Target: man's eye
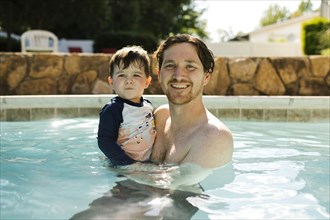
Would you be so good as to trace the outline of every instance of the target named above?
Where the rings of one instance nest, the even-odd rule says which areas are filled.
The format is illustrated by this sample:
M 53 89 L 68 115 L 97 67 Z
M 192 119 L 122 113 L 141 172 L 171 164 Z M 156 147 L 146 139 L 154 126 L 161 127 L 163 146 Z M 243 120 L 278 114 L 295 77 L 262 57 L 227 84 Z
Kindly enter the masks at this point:
M 174 66 L 176 65 L 172 64 L 168 63 L 170 64 L 165 64 L 164 68 L 165 67 L 167 69 L 173 69 L 176 67 Z
M 196 69 L 196 67 L 192 65 L 187 65 L 186 68 L 190 71 L 192 71 Z

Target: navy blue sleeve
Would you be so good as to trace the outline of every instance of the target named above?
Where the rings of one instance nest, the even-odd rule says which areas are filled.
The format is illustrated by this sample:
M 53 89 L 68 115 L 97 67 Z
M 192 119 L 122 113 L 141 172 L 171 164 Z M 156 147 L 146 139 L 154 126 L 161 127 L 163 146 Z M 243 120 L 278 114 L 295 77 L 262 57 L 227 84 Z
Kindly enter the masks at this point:
M 113 166 L 126 165 L 132 164 L 136 161 L 129 157 L 121 147 L 117 144 L 118 132 L 120 125 L 123 121 L 122 116 L 122 111 L 123 107 L 122 103 L 111 103 L 113 104 L 108 104 L 101 110 L 100 115 L 98 133 L 98 145 L 101 151 L 108 157 L 110 161 Z

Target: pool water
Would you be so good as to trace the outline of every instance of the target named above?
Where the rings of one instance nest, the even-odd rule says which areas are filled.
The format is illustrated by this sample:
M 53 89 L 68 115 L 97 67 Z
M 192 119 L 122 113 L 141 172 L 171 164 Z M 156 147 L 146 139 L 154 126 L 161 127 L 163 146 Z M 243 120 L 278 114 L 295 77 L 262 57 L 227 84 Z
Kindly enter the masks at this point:
M 0 219 L 65 219 L 122 218 L 135 216 L 135 218 L 147 218 L 165 216 L 169 218 L 196 219 L 329 219 L 329 154 L 329 122 L 319 123 L 306 123 L 234 121 L 225 121 L 234 134 L 235 147 L 232 165 L 214 172 L 201 182 L 199 188 L 204 189 L 202 193 L 189 191 L 160 189 L 134 182 L 110 169 L 106 164 L 102 154 L 97 147 L 96 138 L 98 118 L 79 118 L 25 122 L 1 122 L 1 184 Z

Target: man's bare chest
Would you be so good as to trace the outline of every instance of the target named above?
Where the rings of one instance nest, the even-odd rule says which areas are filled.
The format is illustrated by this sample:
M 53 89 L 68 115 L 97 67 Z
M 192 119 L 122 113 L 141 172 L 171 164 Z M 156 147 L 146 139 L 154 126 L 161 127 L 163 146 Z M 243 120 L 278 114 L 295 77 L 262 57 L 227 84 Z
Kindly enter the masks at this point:
M 164 135 L 164 146 L 166 150 L 165 161 L 163 162 L 172 163 L 179 163 L 183 161 L 188 154 L 191 149 L 193 145 L 193 140 L 189 139 L 189 137 L 185 134 L 175 133 L 177 134 L 174 134 L 168 133 Z

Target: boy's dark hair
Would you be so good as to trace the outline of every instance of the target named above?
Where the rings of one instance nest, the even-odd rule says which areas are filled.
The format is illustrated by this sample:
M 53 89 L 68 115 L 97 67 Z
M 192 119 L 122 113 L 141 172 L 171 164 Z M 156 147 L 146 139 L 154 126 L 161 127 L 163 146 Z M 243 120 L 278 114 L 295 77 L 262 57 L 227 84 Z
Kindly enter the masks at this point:
M 188 34 L 178 34 L 169 37 L 159 45 L 158 49 L 155 51 L 155 55 L 158 63 L 158 67 L 160 71 L 163 60 L 164 55 L 164 51 L 173 45 L 179 43 L 189 43 L 195 46 L 197 51 L 198 56 L 203 66 L 204 72 L 212 73 L 214 68 L 214 58 L 213 54 L 207 47 L 203 41 L 196 37 L 192 36 Z
M 124 47 L 116 52 L 111 58 L 110 60 L 109 67 L 110 76 L 113 77 L 114 70 L 115 66 L 122 67 L 125 69 L 129 67 L 129 65 L 133 64 L 134 65 L 138 65 L 139 68 L 144 68 L 145 73 L 147 77 L 149 77 L 151 73 L 150 60 L 148 53 L 141 46 L 137 46 L 133 45 L 134 46 L 130 46 Z

